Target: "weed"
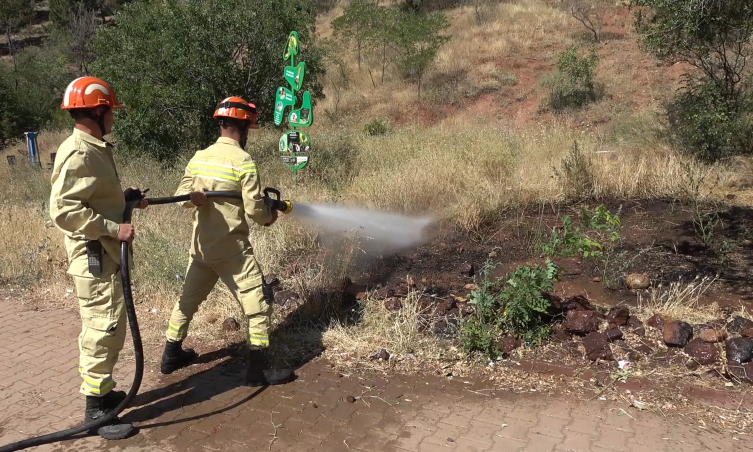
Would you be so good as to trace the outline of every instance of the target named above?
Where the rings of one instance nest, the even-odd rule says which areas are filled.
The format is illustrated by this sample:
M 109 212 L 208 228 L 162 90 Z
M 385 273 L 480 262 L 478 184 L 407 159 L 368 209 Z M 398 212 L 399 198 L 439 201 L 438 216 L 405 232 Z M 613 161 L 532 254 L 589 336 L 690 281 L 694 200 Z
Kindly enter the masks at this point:
M 479 288 L 470 294 L 469 301 L 475 308 L 474 315 L 464 320 L 460 330 L 461 348 L 468 353 L 476 351 L 481 352 L 493 359 L 499 354 L 496 343 L 500 335 L 507 334 L 528 342 L 539 342 L 550 332 L 547 320 L 547 312 L 550 305 L 549 301 L 541 296 L 542 292 L 551 291 L 557 279 L 559 268 L 548 259 L 544 265 L 522 265 L 502 278 L 494 280 L 490 277 L 494 266 L 487 262 L 481 272 L 481 283 Z
M 595 181 L 593 164 L 590 158 L 581 149 L 575 140 L 570 151 L 562 160 L 560 168 L 553 168 L 554 173 L 564 187 L 565 195 L 568 199 L 580 200 L 593 196 Z
M 598 55 L 593 48 L 585 56 L 577 47 L 573 46 L 557 55 L 557 70 L 544 80 L 544 85 L 550 89 L 549 107 L 555 112 L 582 107 L 598 99 L 599 95 L 594 84 L 594 70 L 599 60 Z
M 389 122 L 378 119 L 375 119 L 365 125 L 365 132 L 370 136 L 375 136 L 386 135 L 390 130 Z
M 585 258 L 603 256 L 605 249 L 609 254 L 613 249 L 613 244 L 620 239 L 619 229 L 621 228 L 621 222 L 618 215 L 610 212 L 602 204 L 592 212 L 583 207 L 581 211 L 581 226 L 574 226 L 570 215 L 562 217 L 562 225 L 561 229 L 553 228 L 548 242 L 542 243 L 540 247 L 541 251 L 549 257 L 558 256 L 572 256 L 579 255 Z M 591 234 L 594 238 L 588 237 L 587 232 Z

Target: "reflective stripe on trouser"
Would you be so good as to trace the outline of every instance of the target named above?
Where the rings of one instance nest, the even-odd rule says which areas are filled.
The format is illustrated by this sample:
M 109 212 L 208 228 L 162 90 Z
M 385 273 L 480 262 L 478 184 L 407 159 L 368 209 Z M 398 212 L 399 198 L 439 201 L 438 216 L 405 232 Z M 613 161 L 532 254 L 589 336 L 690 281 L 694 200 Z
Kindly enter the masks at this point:
M 79 301 L 82 330 L 78 341 L 80 353 L 79 371 L 83 380 L 80 390 L 81 394 L 92 396 L 103 396 L 112 390 L 115 384 L 112 378 L 113 369 L 124 344 L 127 324 L 119 268 L 110 258 L 104 258 L 102 275 L 73 276 Z
M 248 339 L 250 344 L 259 347 L 269 346 L 268 331 L 272 309 L 271 305 L 265 300 L 262 286 L 263 278 L 255 258 L 249 249 L 230 258 L 220 261 L 205 262 L 191 258 L 187 267 L 185 281 L 180 299 L 175 305 L 168 323 L 166 338 L 171 341 L 182 341 L 187 336 L 189 324 L 201 304 L 206 298 L 219 279 L 226 285 L 236 300 L 240 303 L 248 322 Z

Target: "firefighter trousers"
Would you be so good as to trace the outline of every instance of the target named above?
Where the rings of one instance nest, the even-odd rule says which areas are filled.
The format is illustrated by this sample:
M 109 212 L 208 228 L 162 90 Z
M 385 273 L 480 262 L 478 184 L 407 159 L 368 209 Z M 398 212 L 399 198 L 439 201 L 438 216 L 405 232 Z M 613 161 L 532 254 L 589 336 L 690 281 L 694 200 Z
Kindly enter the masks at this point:
M 268 331 L 273 307 L 265 300 L 263 275 L 254 256 L 250 249 L 242 252 L 233 257 L 219 261 L 201 261 L 192 256 L 189 260 L 181 297 L 174 307 L 168 325 L 166 336 L 169 341 L 182 341 L 187 335 L 190 322 L 201 304 L 206 298 L 220 278 L 238 302 L 239 302 L 248 321 L 248 344 L 259 349 L 269 347 Z
M 112 390 L 115 385 L 112 377 L 113 369 L 118 360 L 119 353 L 123 347 L 126 336 L 127 323 L 119 267 L 108 256 L 104 256 L 102 272 L 98 275 L 92 275 L 86 271 L 79 271 L 80 275 L 73 274 L 80 310 L 82 329 L 78 341 L 80 354 L 79 371 L 83 380 L 80 390 L 82 394 L 89 396 L 103 396 Z

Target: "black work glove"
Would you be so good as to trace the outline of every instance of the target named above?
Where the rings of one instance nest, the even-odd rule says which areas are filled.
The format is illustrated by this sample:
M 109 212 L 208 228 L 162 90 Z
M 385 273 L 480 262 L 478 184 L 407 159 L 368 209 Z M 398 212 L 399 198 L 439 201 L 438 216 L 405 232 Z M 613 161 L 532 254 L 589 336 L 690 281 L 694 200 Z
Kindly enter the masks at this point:
M 142 192 L 139 188 L 135 187 L 130 187 L 124 191 L 124 196 L 127 203 L 135 201 L 144 199 L 146 193 L 149 189 Z

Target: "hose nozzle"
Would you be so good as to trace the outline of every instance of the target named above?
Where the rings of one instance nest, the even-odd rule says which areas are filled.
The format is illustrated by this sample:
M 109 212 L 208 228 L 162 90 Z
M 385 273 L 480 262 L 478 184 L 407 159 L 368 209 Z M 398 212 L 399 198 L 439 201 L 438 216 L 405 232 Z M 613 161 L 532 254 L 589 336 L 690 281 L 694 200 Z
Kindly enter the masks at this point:
M 280 200 L 281 195 L 279 189 L 268 187 L 263 190 L 264 196 L 264 201 L 271 209 L 287 214 L 291 212 L 293 208 L 293 203 L 289 200 Z M 271 195 L 269 194 L 275 195 L 274 199 Z

